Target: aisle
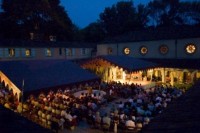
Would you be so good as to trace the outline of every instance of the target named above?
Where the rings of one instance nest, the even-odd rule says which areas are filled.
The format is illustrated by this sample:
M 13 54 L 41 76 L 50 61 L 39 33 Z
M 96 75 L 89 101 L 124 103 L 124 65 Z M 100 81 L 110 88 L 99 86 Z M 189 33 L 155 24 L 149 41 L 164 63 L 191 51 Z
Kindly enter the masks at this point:
M 79 125 L 73 130 L 66 129 L 58 131 L 60 132 L 58 133 L 64 133 L 68 132 L 75 133 L 103 133 L 103 131 L 98 129 L 94 129 L 90 127 L 85 120 L 81 120 L 83 121 L 80 121 Z M 102 107 L 98 110 L 102 115 L 106 113 L 109 113 L 112 107 L 115 106 L 117 107 L 117 104 L 115 104 L 121 101 L 123 102 L 127 100 L 128 99 L 118 98 L 117 99 L 111 102 L 105 104 L 101 106 Z
M 118 105 L 116 104 L 120 102 L 120 101 L 124 102 L 128 100 L 127 99 L 121 98 L 115 98 L 117 99 L 113 101 L 101 106 L 101 108 L 99 110 L 100 114 L 103 115 L 106 113 L 108 113 L 109 114 L 113 107 L 116 108 L 117 108 Z

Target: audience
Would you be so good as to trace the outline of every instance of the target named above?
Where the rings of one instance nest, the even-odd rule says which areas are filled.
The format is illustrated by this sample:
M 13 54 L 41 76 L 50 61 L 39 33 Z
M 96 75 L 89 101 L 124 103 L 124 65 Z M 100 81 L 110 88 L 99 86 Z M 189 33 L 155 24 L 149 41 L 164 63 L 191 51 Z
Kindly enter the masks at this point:
M 23 113 L 28 118 L 47 128 L 56 129 L 56 130 L 61 129 L 68 128 L 72 130 L 78 125 L 79 121 L 86 119 L 89 124 L 93 127 L 100 129 L 113 130 L 116 132 L 117 128 L 128 129 L 135 129 L 140 130 L 142 127 L 147 125 L 155 115 L 160 114 L 168 105 L 172 100 L 181 96 L 183 92 L 171 86 L 156 86 L 147 90 L 143 89 L 141 85 L 135 84 L 128 85 L 117 82 L 113 82 L 107 83 L 103 82 L 101 83 L 95 82 L 97 83 L 86 83 L 85 85 L 73 86 L 71 89 L 70 87 L 63 90 L 59 88 L 56 92 L 51 90 L 47 93 L 42 92 L 37 96 L 31 95 L 22 103 L 17 99 L 17 95 L 12 93 L 14 92 L 4 87 L 0 89 L 0 104 L 4 105 L 7 108 L 19 113 Z M 112 108 L 110 113 L 103 114 L 98 111 L 101 106 L 107 103 L 109 97 L 119 97 L 128 98 L 124 101 L 121 101 Z M 81 90 L 87 90 L 76 97 L 72 94 L 77 91 Z M 98 92 L 93 93 L 94 88 L 106 92 L 105 96 Z M 87 88 L 91 88 L 88 90 Z

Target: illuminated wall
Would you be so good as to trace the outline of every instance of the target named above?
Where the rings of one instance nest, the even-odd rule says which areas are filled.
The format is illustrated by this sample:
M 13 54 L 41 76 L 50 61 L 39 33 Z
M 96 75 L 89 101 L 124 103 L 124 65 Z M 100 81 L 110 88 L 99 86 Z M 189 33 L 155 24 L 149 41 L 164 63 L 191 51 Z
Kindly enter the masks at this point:
M 4 82 L 6 87 L 7 85 L 8 87 L 8 89 L 12 89 L 13 90 L 13 94 L 17 94 L 18 97 L 18 101 L 19 99 L 21 94 L 21 90 L 6 76 L 1 70 L 0 73 L 1 83 Z
M 188 38 L 184 39 L 176 39 L 160 40 L 140 41 L 130 42 L 126 42 L 106 44 L 98 44 L 97 47 L 97 55 L 126 55 L 131 57 L 140 58 L 161 58 L 165 59 L 170 58 L 174 59 L 178 58 L 187 59 L 193 59 L 200 58 L 200 38 Z

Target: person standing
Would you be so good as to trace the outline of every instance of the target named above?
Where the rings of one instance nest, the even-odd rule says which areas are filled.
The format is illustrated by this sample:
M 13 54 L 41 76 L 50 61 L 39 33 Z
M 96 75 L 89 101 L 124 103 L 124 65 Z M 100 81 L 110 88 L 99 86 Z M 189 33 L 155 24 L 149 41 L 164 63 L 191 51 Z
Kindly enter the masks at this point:
M 118 110 L 116 110 L 115 109 L 113 118 L 114 122 L 114 133 L 117 133 L 117 128 L 119 123 L 119 119 Z

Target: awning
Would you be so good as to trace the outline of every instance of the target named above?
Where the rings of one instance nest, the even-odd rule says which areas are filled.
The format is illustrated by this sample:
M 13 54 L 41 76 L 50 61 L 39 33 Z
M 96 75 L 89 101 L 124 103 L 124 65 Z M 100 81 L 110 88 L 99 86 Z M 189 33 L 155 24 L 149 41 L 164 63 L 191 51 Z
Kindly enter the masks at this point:
M 62 87 L 69 84 L 80 82 L 95 80 L 96 80 L 100 79 L 95 75 L 83 69 L 79 66 L 76 64 L 69 61 L 63 60 L 34 60 L 30 61 L 1 61 L 0 64 L 0 69 L 20 90 L 22 87 L 23 81 L 24 79 L 24 92 L 29 91 L 34 91 L 42 89 L 50 88 L 55 87 Z
M 100 58 L 109 62 L 110 62 L 110 63 L 123 68 L 124 69 L 128 71 L 136 71 L 148 69 L 151 69 L 159 66 L 158 64 L 148 61 L 143 60 L 141 59 L 137 59 L 132 57 L 126 56 L 112 56 L 108 55 L 110 56 L 100 56 L 96 58 Z

